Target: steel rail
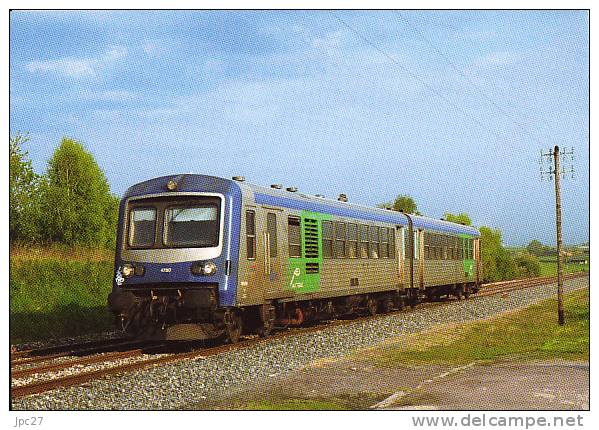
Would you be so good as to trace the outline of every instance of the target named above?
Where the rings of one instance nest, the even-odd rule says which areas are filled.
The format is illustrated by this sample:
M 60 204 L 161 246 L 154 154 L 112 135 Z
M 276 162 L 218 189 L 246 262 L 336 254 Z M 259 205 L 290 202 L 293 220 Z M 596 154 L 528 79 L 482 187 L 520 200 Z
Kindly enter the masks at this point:
M 101 347 L 119 343 L 128 340 L 123 338 L 115 338 L 113 339 L 105 339 L 93 341 L 89 341 L 78 343 L 68 343 L 60 345 L 11 352 L 11 360 L 21 358 L 25 358 L 37 356 L 48 355 L 55 353 L 63 352 L 67 353 L 77 349 L 89 349 L 97 347 Z
M 127 346 L 136 346 L 144 343 L 143 341 L 137 340 L 121 340 L 120 342 L 110 343 L 103 346 L 98 346 L 80 349 L 81 348 L 76 348 L 77 344 L 73 349 L 58 353 L 46 355 L 41 355 L 29 357 L 24 357 L 16 360 L 11 357 L 11 368 L 15 366 L 25 365 L 48 361 L 57 358 L 72 356 L 76 356 L 82 354 L 88 355 L 108 351 L 115 348 L 121 348 Z
M 111 361 L 134 357 L 165 347 L 168 344 L 164 343 L 130 350 L 96 354 L 62 362 L 55 363 L 15 370 L 11 370 L 11 375 L 12 379 L 17 379 L 36 374 L 54 372 L 66 369 L 78 365 L 86 365 Z

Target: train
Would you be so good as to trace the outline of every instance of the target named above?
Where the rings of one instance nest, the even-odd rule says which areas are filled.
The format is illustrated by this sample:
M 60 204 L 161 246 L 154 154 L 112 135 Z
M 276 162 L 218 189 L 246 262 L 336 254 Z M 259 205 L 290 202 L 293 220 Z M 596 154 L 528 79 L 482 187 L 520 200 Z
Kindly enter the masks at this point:
M 113 286 L 108 298 L 108 304 L 119 328 L 131 336 L 142 339 L 177 341 L 221 339 L 234 343 L 247 333 L 267 337 L 276 327 L 294 327 L 320 320 L 359 314 L 376 314 L 413 306 L 424 300 L 436 300 L 448 297 L 467 298 L 479 290 L 481 278 L 480 233 L 473 227 L 418 215 L 350 203 L 344 193 L 335 198 L 305 194 L 292 187 L 254 185 L 237 176 L 229 179 L 197 174 L 180 174 L 160 177 L 133 185 L 124 194 L 119 207 Z

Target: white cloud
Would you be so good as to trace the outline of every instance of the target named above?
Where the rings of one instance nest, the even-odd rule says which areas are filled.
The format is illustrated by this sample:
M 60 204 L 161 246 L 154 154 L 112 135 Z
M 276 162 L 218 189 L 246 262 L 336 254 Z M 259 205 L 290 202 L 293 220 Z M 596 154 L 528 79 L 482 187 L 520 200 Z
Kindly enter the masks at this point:
M 503 66 L 513 64 L 519 61 L 522 57 L 521 53 L 506 51 L 496 51 L 479 58 L 475 61 L 475 65 L 480 67 L 491 66 Z
M 122 102 L 134 100 L 138 98 L 137 94 L 133 92 L 125 90 L 108 90 L 104 91 L 82 91 L 78 93 L 79 97 L 85 100 L 99 101 Z
M 477 42 L 482 42 L 491 40 L 497 37 L 497 32 L 493 30 L 467 30 L 463 31 L 457 31 L 453 33 L 454 38 L 462 40 L 465 40 Z
M 312 40 L 312 47 L 319 49 L 338 49 L 343 45 L 347 38 L 346 32 L 340 30 L 338 31 L 329 32 L 322 37 L 317 37 Z
M 62 58 L 63 59 L 40 61 L 32 61 L 27 65 L 27 69 L 32 73 L 39 72 L 53 72 L 65 75 L 71 77 L 78 78 L 95 75 L 92 61 L 88 59 L 84 59 Z
M 113 46 L 106 52 L 96 57 L 81 58 L 67 57 L 51 60 L 35 60 L 28 63 L 27 68 L 29 72 L 34 73 L 38 72 L 43 73 L 55 73 L 77 79 L 97 76 L 99 72 L 127 55 L 127 49 L 122 46 Z
M 156 41 L 147 40 L 149 41 L 145 41 L 142 47 L 143 50 L 146 55 L 151 58 L 157 58 L 167 51 L 161 43 Z

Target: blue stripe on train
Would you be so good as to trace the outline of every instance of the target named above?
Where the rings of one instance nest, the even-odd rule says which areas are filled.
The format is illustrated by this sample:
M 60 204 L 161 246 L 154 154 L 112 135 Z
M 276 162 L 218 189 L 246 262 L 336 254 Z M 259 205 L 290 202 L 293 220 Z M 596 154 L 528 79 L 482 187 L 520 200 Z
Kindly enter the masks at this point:
M 328 204 L 324 202 L 316 202 L 312 200 L 302 200 L 271 195 L 256 192 L 254 195 L 256 203 L 289 208 L 291 209 L 306 210 L 340 216 L 364 220 L 382 222 L 406 226 L 408 223 L 407 217 L 402 213 L 390 211 L 388 213 L 382 212 L 378 213 L 366 211 L 362 211 L 357 208 L 350 205 L 346 208 Z M 474 236 L 479 236 L 479 233 L 474 228 L 418 216 L 413 216 L 413 224 L 415 228 L 422 228 L 442 232 L 458 234 L 468 234 Z

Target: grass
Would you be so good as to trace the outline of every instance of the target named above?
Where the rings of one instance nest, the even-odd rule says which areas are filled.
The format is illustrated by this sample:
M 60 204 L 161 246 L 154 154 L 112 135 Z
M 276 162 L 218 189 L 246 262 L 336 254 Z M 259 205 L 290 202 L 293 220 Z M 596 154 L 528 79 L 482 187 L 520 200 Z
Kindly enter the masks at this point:
M 11 244 L 10 249 L 10 261 L 16 263 L 24 263 L 33 260 L 37 261 L 42 260 L 46 261 L 50 260 L 57 261 L 82 261 L 87 262 L 91 261 L 100 262 L 114 262 L 114 251 L 106 249 L 101 249 L 77 247 L 69 247 L 59 244 L 55 244 L 44 246 L 30 246 L 22 244 Z
M 253 401 L 246 403 L 242 406 L 242 409 L 247 410 L 302 410 L 349 410 L 350 408 L 341 403 L 334 400 L 304 399 L 279 399 L 277 400 L 263 400 Z
M 67 258 L 71 251 L 53 249 L 27 253 L 21 248 L 13 255 L 11 250 L 9 285 L 10 307 L 10 339 L 12 343 L 79 335 L 111 329 L 113 319 L 107 308 L 107 297 L 111 287 L 113 263 L 102 251 L 98 252 L 78 253 L 78 258 Z
M 427 332 L 426 337 L 423 333 L 409 337 L 400 345 L 394 344 L 370 350 L 366 353 L 368 359 L 381 366 L 422 365 L 427 364 L 452 364 L 461 365 L 475 361 L 482 362 L 493 362 L 506 359 L 517 360 L 552 359 L 589 360 L 589 293 L 587 289 L 566 294 L 564 302 L 566 324 L 562 326 L 557 325 L 557 303 L 554 298 L 515 312 L 482 322 L 466 323 Z
M 541 271 L 539 276 L 545 277 L 548 276 L 557 276 L 557 262 L 554 260 L 540 260 L 540 267 Z M 589 263 L 584 264 L 572 263 L 564 263 L 564 273 L 572 273 L 584 271 L 587 272 L 589 271 Z

